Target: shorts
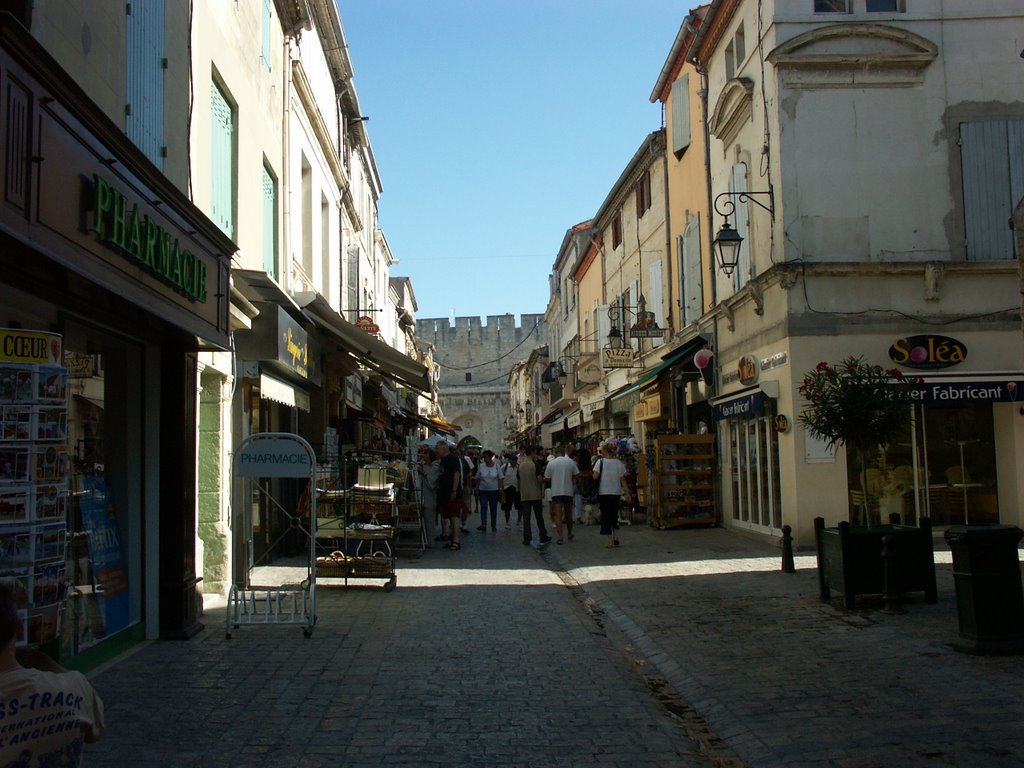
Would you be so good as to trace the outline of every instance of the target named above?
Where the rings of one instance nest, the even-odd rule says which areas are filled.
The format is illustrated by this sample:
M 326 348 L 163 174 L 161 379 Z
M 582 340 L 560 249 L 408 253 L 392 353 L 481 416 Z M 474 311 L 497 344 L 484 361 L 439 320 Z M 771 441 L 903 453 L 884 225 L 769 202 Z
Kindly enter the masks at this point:
M 564 507 L 571 507 L 573 504 L 573 496 L 564 495 L 558 495 L 551 498 L 551 504 L 558 504 Z
M 443 518 L 456 518 L 461 517 L 462 511 L 462 502 L 461 498 L 457 497 L 455 498 L 449 498 L 444 500 L 441 505 L 441 510 Z

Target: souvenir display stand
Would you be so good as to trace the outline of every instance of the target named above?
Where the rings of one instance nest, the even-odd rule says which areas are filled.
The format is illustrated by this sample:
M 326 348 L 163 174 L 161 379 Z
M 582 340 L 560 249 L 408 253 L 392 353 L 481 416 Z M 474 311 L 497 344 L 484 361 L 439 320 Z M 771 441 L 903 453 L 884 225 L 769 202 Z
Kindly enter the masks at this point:
M 348 489 L 334 489 L 318 486 L 316 495 L 320 503 L 321 515 L 317 521 L 315 568 L 322 578 L 341 579 L 347 587 L 350 579 L 383 579 L 385 592 L 391 592 L 397 584 L 396 568 L 397 504 L 395 484 L 389 481 L 387 467 L 363 467 L 358 470 L 358 482 Z
M 655 474 L 654 525 L 660 529 L 688 526 L 707 526 L 717 524 L 717 515 L 714 488 L 714 435 L 660 435 L 655 438 Z
M 38 646 L 57 639 L 66 603 L 69 475 L 70 471 L 67 448 L 68 371 L 58 363 L 24 362 L 6 357 L 7 362 L 0 362 L 0 578 L 11 587 L 23 627 L 16 644 Z M 60 360 L 61 336 L 18 330 L 0 331 L 6 337 L 32 341 L 21 346 L 40 350 L 38 355 L 26 356 L 24 360 Z
M 238 569 L 244 574 L 241 582 L 233 582 L 227 597 L 226 638 L 231 638 L 232 630 L 244 625 L 302 625 L 305 637 L 311 637 L 316 620 L 316 553 L 317 493 L 308 494 L 308 510 L 304 504 L 298 509 L 287 509 L 273 493 L 281 484 L 272 481 L 282 478 L 306 479 L 308 488 L 315 488 L 317 480 L 316 455 L 308 442 L 297 435 L 289 433 L 257 433 L 243 440 L 235 453 L 234 476 L 243 483 L 233 515 L 234 552 L 245 560 Z M 274 507 L 284 515 L 290 524 L 281 536 L 298 534 L 308 552 L 308 558 L 299 566 L 268 567 L 268 563 L 253 562 L 253 507 L 257 498 Z M 254 584 L 254 572 L 258 566 L 260 578 L 277 581 L 305 572 L 305 578 L 271 585 Z

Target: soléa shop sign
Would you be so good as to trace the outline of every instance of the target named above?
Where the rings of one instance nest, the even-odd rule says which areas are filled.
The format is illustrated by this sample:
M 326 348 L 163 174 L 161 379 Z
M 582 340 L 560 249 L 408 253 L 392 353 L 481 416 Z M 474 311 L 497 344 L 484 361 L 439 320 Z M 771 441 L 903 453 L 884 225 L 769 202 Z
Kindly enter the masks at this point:
M 251 440 L 241 448 L 237 457 L 236 474 L 242 477 L 309 477 L 312 471 L 313 459 L 307 448 L 301 443 L 285 438 L 264 438 Z

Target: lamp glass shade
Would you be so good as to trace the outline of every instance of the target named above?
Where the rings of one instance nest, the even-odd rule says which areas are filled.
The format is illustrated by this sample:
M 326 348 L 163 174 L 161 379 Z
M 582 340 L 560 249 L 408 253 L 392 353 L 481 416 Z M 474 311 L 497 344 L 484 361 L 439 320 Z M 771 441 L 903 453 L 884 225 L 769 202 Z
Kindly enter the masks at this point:
M 721 228 L 713 243 L 717 251 L 720 268 L 725 275 L 730 276 L 738 265 L 740 248 L 744 239 L 739 234 L 727 221 Z

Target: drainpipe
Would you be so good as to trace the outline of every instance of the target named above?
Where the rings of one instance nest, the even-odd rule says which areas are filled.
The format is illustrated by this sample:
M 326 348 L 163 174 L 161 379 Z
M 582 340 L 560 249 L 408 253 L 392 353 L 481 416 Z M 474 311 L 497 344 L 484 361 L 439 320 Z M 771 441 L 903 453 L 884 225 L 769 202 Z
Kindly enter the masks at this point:
M 290 171 L 290 99 L 292 83 L 291 51 L 293 38 L 286 35 L 284 39 L 283 74 L 282 150 L 281 187 L 281 245 L 279 281 L 287 292 L 290 282 L 290 264 L 291 260 L 290 243 L 290 198 L 291 194 Z

